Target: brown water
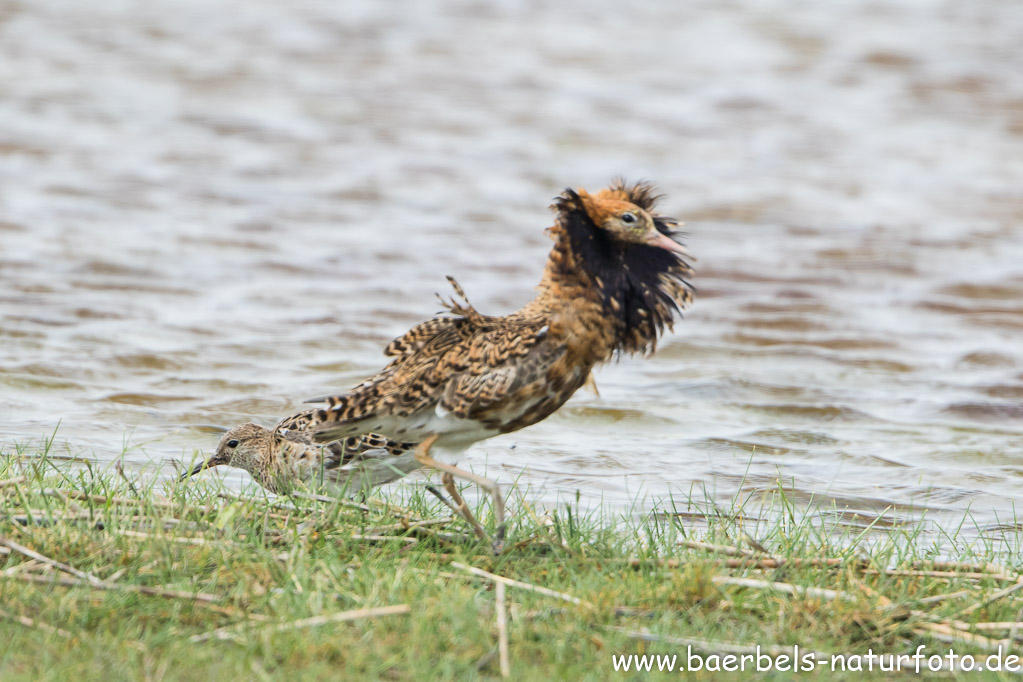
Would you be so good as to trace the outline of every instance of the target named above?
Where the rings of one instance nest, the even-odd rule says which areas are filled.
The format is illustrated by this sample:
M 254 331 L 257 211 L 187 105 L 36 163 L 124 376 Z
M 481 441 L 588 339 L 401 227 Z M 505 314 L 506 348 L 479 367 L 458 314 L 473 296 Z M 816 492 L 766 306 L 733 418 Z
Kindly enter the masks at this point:
M 454 274 L 485 313 L 506 313 L 530 298 L 547 250 L 548 201 L 566 185 L 598 187 L 617 174 L 654 179 L 667 194 L 663 209 L 686 220 L 698 261 L 698 304 L 653 359 L 631 358 L 599 372 L 600 397 L 584 392 L 541 425 L 475 446 L 466 461 L 546 503 L 574 495 L 641 508 L 669 494 L 725 501 L 784 483 L 800 501 L 830 501 L 868 517 L 894 503 L 898 517 L 959 521 L 968 507 L 977 531 L 1012 522 L 1023 471 L 1023 9 L 1005 0 L 793 3 L 780 0 L 638 4 L 479 3 L 279 2 L 0 0 L 0 434 L 4 451 L 38 443 L 56 427 L 59 450 L 108 463 L 121 456 L 138 469 L 163 475 L 218 439 L 203 426 L 276 421 L 313 396 L 346 387 L 382 365 L 385 341 L 439 309 L 432 295 Z

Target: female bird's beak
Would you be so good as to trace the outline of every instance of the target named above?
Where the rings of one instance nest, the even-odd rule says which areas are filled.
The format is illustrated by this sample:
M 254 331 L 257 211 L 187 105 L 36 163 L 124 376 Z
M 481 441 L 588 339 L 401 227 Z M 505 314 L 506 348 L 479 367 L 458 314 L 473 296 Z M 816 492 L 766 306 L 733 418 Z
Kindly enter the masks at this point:
M 182 473 L 178 481 L 182 481 L 192 476 L 197 474 L 206 469 L 210 469 L 226 462 L 216 460 L 216 456 L 213 456 L 204 460 L 195 466 L 192 470 Z
M 647 237 L 646 242 L 647 245 L 659 247 L 669 251 L 679 256 L 692 257 L 686 247 L 667 236 L 656 230 L 652 230 L 652 233 Z

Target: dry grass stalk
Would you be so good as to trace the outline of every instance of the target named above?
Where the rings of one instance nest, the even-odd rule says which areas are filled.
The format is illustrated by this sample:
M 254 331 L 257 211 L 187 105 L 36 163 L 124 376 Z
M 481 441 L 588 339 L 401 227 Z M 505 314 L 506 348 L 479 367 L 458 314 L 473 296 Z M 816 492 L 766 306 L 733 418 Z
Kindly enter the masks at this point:
M 973 596 L 973 592 L 969 590 L 961 590 L 956 592 L 928 597 L 919 599 L 915 603 L 918 605 L 923 605 L 937 603 L 944 601 L 966 597 Z
M 508 640 L 507 615 L 505 596 L 505 586 L 503 582 L 498 581 L 495 585 L 496 615 L 496 621 L 498 632 L 498 644 L 500 669 L 502 677 L 506 679 L 510 676 L 509 645 Z
M 928 577 L 944 579 L 999 580 L 1016 582 L 1018 575 L 998 574 L 983 572 L 970 572 L 923 570 L 888 569 L 882 570 L 868 569 L 863 573 L 874 575 L 886 575 L 896 577 Z
M 94 589 L 117 591 L 115 590 L 131 591 L 152 596 L 190 600 L 195 602 L 214 603 L 222 601 L 220 596 L 199 592 L 194 593 L 130 584 L 114 584 L 101 581 L 95 583 L 67 578 L 58 575 L 48 576 L 33 574 L 18 574 L 8 575 L 0 572 L 0 578 L 14 579 L 20 581 L 68 587 L 88 587 Z
M 694 541 L 685 541 L 680 545 L 693 549 L 700 549 L 711 552 L 736 557 L 749 557 L 745 559 L 730 559 L 723 562 L 726 567 L 733 568 L 747 567 L 754 568 L 776 568 L 785 566 L 835 567 L 849 565 L 860 566 L 866 568 L 867 564 L 866 560 L 837 557 L 795 557 L 789 558 L 772 555 L 765 552 L 759 553 L 733 546 L 719 545 Z M 762 550 L 762 545 L 755 545 Z
M 651 558 L 647 559 L 635 558 L 628 558 L 623 561 L 630 567 L 637 568 L 650 565 L 662 568 L 675 569 L 682 567 L 687 562 L 677 559 L 657 559 Z
M 258 627 L 258 632 L 278 632 L 315 627 L 327 624 L 393 615 L 409 614 L 410 610 L 408 603 L 388 606 L 360 609 L 312 617 L 295 621 L 267 626 Z M 249 623 L 243 622 L 196 635 L 190 638 L 190 642 L 202 642 L 210 639 L 225 640 L 238 640 L 241 636 L 238 631 Z
M 1012 630 L 1023 629 L 1023 621 L 1008 621 L 1006 622 L 988 622 L 976 623 L 972 625 L 973 628 L 979 630 L 1000 630 L 1005 629 Z
M 15 614 L 0 609 L 0 616 L 19 623 L 25 627 L 37 629 L 57 635 L 66 639 L 70 639 L 74 636 L 69 632 L 60 628 L 33 619 L 28 617 Z
M 680 545 L 688 548 L 705 550 L 710 552 L 732 556 L 756 556 L 756 552 L 732 546 L 714 544 L 689 540 L 687 540 L 680 543 Z
M 996 650 L 1000 648 L 1008 649 L 1012 645 L 1012 641 L 1008 639 L 996 640 L 956 628 L 944 623 L 922 623 L 913 629 L 917 634 L 926 635 L 938 640 L 951 643 L 965 643 L 991 650 Z
M 745 587 L 753 589 L 773 590 L 801 596 L 832 600 L 841 599 L 848 601 L 856 601 L 856 596 L 849 593 L 824 588 L 799 586 L 787 583 L 728 576 L 714 576 L 711 581 L 717 585 L 728 585 Z
M 374 542 L 385 541 L 396 541 L 411 545 L 418 544 L 418 540 L 416 538 L 394 535 L 370 535 L 354 534 L 349 537 L 354 540 Z
M 945 561 L 916 561 L 909 564 L 915 568 L 926 568 L 926 570 L 949 571 L 984 572 L 998 574 L 1013 574 L 1014 572 L 1006 567 L 991 563 L 976 563 Z
M 422 520 L 409 510 L 376 498 L 368 498 L 364 502 L 375 504 L 376 508 L 367 504 L 357 502 L 340 497 L 331 496 L 307 492 L 292 492 L 289 497 L 329 504 L 333 504 L 366 512 L 383 513 L 399 519 L 405 522 L 411 522 L 414 518 L 417 522 Z
M 497 582 L 501 582 L 506 585 L 519 588 L 557 598 L 574 604 L 584 606 L 591 609 L 595 609 L 594 605 L 588 602 L 568 594 L 546 588 L 497 575 L 484 570 L 457 562 L 451 562 L 451 566 L 464 570 L 475 575 L 489 579 Z
M 103 584 L 101 580 L 89 573 L 77 569 L 67 564 L 62 563 L 45 556 L 31 549 L 13 541 L 7 538 L 0 537 L 0 543 L 14 551 L 42 563 L 48 564 L 60 570 L 85 580 L 95 586 L 99 586 Z
M 400 532 L 418 528 L 425 528 L 430 526 L 451 524 L 454 520 L 454 517 L 444 517 L 444 518 L 420 520 L 414 522 L 393 524 L 384 526 L 378 526 L 366 529 L 365 532 L 368 535 L 380 534 L 389 531 L 396 531 Z
M 200 537 L 180 537 L 169 535 L 161 535 L 125 529 L 110 529 L 108 532 L 127 537 L 145 540 L 161 540 L 183 544 L 220 547 L 229 546 L 239 546 L 238 543 L 225 540 L 212 541 L 208 539 Z
M 40 492 L 45 495 L 93 502 L 104 505 L 108 504 L 138 506 L 143 505 L 155 508 L 173 510 L 179 510 L 181 506 L 173 503 L 113 496 L 89 494 L 78 491 L 55 488 L 47 488 Z
M 913 569 L 867 569 L 868 562 L 861 559 L 852 559 L 836 557 L 826 558 L 815 558 L 799 557 L 787 558 L 766 554 L 760 554 L 734 546 L 722 545 L 693 541 L 683 541 L 680 545 L 694 549 L 699 549 L 730 556 L 746 556 L 753 560 L 745 562 L 731 559 L 723 564 L 731 568 L 745 567 L 774 568 L 784 566 L 818 566 L 829 567 L 847 565 L 858 565 L 870 574 L 882 573 L 893 576 L 980 579 L 991 579 L 1017 581 L 1018 574 L 1002 566 L 991 563 L 984 564 L 960 562 L 922 561 L 912 563 Z M 677 567 L 682 563 L 677 560 L 661 560 L 669 562 L 669 567 Z M 633 566 L 640 565 L 642 560 L 629 559 Z
M 967 607 L 961 610 L 957 615 L 962 616 L 966 616 L 997 600 L 1001 599 L 1023 589 L 1023 576 L 1018 578 L 1016 583 L 993 593 L 983 600 Z
M 38 573 L 54 570 L 52 566 L 46 563 L 38 561 L 34 559 L 28 559 L 3 570 L 0 575 L 10 575 L 23 572 Z

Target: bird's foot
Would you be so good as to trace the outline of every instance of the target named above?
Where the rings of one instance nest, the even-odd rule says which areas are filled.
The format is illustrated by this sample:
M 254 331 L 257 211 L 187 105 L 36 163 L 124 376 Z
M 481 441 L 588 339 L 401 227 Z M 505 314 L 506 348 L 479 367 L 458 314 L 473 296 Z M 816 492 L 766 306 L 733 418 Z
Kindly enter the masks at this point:
M 495 536 L 491 544 L 493 553 L 496 556 L 500 554 L 503 550 L 506 533 L 506 523 L 499 523 L 496 530 Z

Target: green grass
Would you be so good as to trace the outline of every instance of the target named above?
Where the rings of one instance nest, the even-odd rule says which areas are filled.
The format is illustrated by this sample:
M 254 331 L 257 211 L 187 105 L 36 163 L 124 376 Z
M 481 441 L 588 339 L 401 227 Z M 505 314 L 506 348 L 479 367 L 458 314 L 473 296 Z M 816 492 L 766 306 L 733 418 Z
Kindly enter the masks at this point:
M 387 500 L 368 500 L 362 509 L 348 501 L 233 495 L 211 478 L 183 482 L 130 481 L 116 473 L 53 460 L 21 449 L 0 459 L 0 680 L 12 680 L 373 679 L 500 678 L 495 582 L 456 565 L 470 566 L 572 596 L 581 604 L 513 586 L 505 588 L 512 679 L 618 679 L 677 678 L 678 673 L 614 672 L 612 654 L 685 654 L 687 642 L 704 654 L 722 651 L 723 644 L 792 647 L 832 654 L 911 653 L 924 644 L 926 654 L 973 654 L 982 663 L 998 640 L 1018 635 L 1012 629 L 978 630 L 977 623 L 1022 621 L 1023 592 L 999 596 L 998 591 L 1016 584 L 1019 549 L 1002 543 L 964 542 L 950 529 L 947 538 L 970 566 L 936 566 L 937 549 L 923 541 L 922 525 L 905 528 L 849 524 L 795 507 L 782 487 L 769 497 L 719 510 L 707 503 L 667 501 L 658 513 L 624 517 L 566 506 L 544 515 L 511 495 L 515 517 L 504 554 L 493 558 L 460 521 L 415 526 L 417 522 L 447 518 L 449 512 L 418 486 L 408 485 Z M 296 628 L 302 619 L 404 604 L 408 612 Z M 81 572 L 79 576 L 25 555 L 22 547 Z M 760 677 L 788 679 L 792 673 L 769 673 Z M 701 672 L 694 679 L 714 679 L 721 674 Z M 478 513 L 487 524 L 490 510 L 484 505 Z

